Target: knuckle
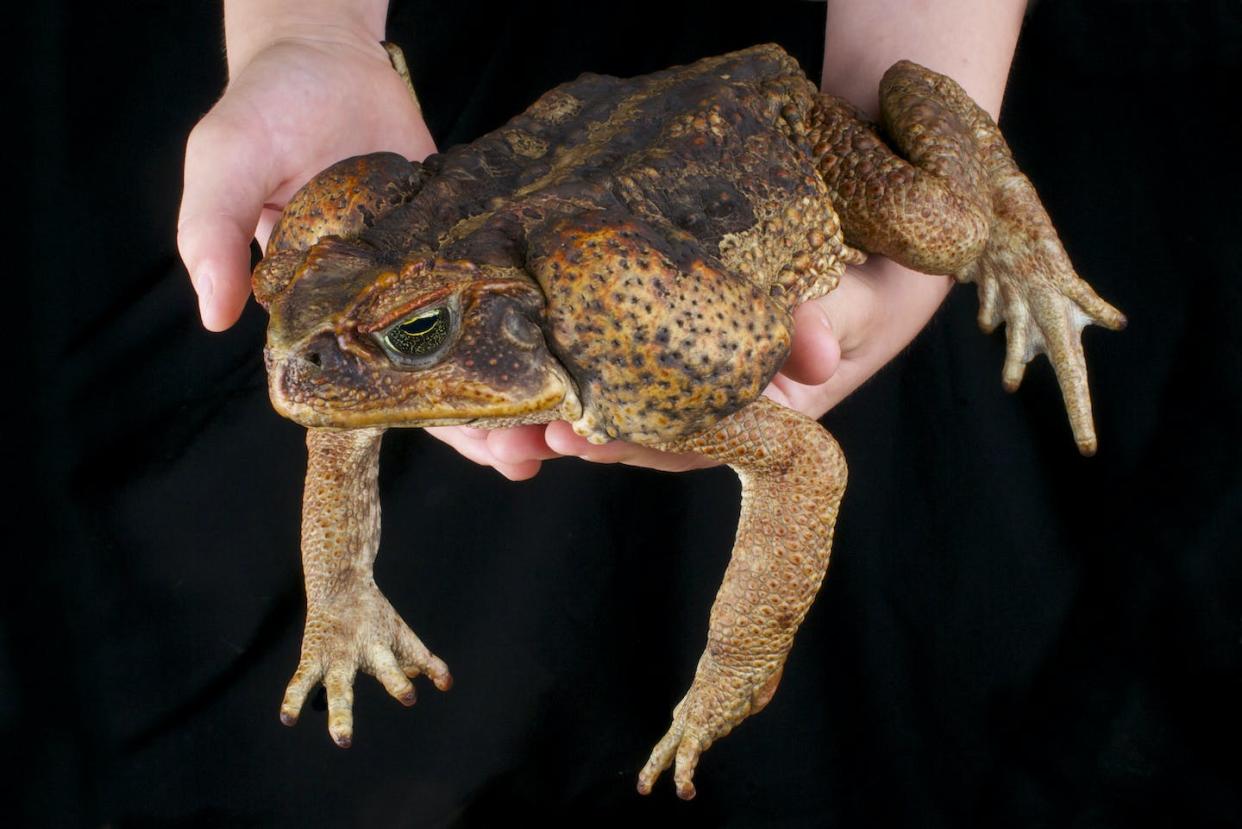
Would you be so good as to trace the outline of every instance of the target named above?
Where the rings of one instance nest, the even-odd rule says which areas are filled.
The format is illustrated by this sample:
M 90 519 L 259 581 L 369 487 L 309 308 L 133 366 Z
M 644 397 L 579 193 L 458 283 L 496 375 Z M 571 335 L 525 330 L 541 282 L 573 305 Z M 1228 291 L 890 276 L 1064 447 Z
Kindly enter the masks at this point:
M 186 144 L 187 161 L 201 159 L 210 155 L 215 155 L 220 148 L 238 144 L 245 141 L 249 131 L 232 119 L 223 116 L 217 107 L 203 117 L 191 130 L 187 137 Z

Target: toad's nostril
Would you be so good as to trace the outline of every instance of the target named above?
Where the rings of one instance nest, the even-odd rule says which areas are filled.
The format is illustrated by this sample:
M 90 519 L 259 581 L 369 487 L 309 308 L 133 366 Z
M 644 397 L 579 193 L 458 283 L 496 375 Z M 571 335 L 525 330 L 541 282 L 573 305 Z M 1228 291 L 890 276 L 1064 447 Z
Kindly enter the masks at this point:
M 321 358 L 318 351 L 311 351 L 306 354 L 305 358 L 308 362 L 317 367 L 321 366 Z

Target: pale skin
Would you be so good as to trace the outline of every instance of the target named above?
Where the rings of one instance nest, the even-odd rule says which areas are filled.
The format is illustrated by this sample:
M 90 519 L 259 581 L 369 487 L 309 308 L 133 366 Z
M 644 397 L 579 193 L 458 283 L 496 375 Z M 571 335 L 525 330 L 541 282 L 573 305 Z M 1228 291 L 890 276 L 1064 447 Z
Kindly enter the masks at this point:
M 219 102 L 196 126 L 187 143 L 184 188 L 178 226 L 178 245 L 198 298 L 204 327 L 219 332 L 235 324 L 250 294 L 250 239 L 265 243 L 286 201 L 311 177 L 340 158 L 384 150 L 420 160 L 437 149 L 421 115 L 382 47 L 387 0 L 249 0 L 225 3 L 225 28 L 230 84 Z M 953 77 L 993 118 L 997 117 L 1025 6 L 1024 0 L 941 0 L 933 5 L 903 0 L 835 0 L 828 5 L 822 89 L 846 99 L 875 117 L 879 77 L 895 61 L 906 58 Z M 918 273 L 875 255 L 865 265 L 849 268 L 835 291 L 798 309 L 792 354 L 765 394 L 816 419 L 873 375 L 913 339 L 937 310 L 952 284 L 951 278 Z M 468 458 L 517 481 L 536 475 L 543 461 L 564 456 L 677 471 L 714 464 L 698 455 L 673 455 L 623 442 L 594 445 L 575 434 L 566 422 L 489 431 L 458 426 L 426 429 Z

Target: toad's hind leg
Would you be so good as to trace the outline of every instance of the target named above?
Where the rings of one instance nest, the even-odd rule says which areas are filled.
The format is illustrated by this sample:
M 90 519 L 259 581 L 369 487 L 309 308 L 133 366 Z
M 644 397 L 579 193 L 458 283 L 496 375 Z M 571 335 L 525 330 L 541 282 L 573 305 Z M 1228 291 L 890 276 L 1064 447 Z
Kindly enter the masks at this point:
M 1085 454 L 1094 454 L 1096 441 L 1080 334 L 1083 326 L 1093 322 L 1117 331 L 1125 325 L 1124 315 L 1100 298 L 1075 271 L 1030 181 L 1020 172 L 996 124 L 953 80 L 904 60 L 890 68 L 881 82 L 882 129 L 901 156 L 884 144 L 877 127 L 866 122 L 848 103 L 823 95 L 811 120 L 817 165 L 834 198 L 847 242 L 924 272 L 953 275 L 958 281 L 976 283 L 980 299 L 979 323 L 988 333 L 1005 320 L 1008 345 L 1002 380 L 1009 391 L 1018 388 L 1026 364 L 1040 351 L 1048 354 L 1055 370 L 1078 447 Z
M 675 764 L 674 778 L 680 798 L 694 797 L 693 774 L 701 753 L 746 718 L 762 709 L 773 696 L 794 636 L 818 590 L 827 568 L 837 511 L 846 483 L 846 464 L 836 441 L 815 421 L 762 397 L 703 433 L 665 448 L 701 453 L 731 465 L 742 480 L 742 506 L 732 558 L 711 611 L 708 641 L 689 691 L 674 710 L 672 725 L 653 751 L 639 778 L 638 791 L 647 794 L 663 770 Z

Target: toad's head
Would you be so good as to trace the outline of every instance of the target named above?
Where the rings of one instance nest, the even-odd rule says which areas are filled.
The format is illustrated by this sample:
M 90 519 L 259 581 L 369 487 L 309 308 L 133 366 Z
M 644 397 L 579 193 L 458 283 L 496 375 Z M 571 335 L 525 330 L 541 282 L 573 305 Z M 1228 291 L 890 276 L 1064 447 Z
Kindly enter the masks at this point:
M 416 252 L 397 260 L 365 244 L 326 236 L 304 251 L 283 251 L 264 259 L 254 274 L 255 296 L 270 314 L 265 356 L 271 399 L 277 411 L 304 426 L 345 428 L 472 424 L 491 427 L 531 419 L 538 413 L 571 419 L 577 415 L 577 397 L 566 371 L 547 349 L 542 326 L 545 301 L 539 286 L 521 269 L 453 260 Z

